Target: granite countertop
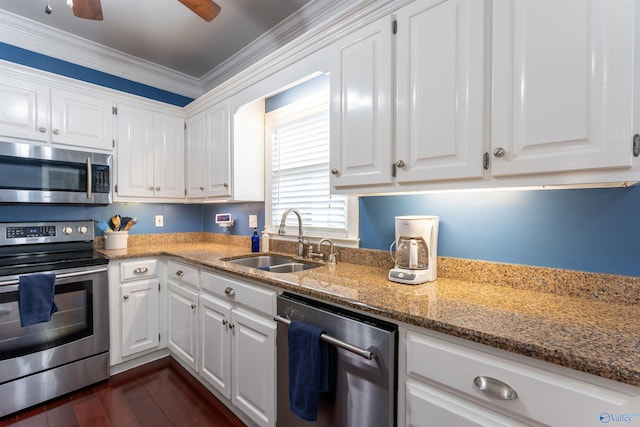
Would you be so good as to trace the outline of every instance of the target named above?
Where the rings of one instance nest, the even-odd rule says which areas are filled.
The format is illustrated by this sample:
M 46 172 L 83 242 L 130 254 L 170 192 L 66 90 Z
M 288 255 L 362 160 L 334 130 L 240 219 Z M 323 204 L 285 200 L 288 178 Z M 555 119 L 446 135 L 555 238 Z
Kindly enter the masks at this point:
M 434 282 L 417 285 L 403 285 L 387 280 L 388 268 L 366 266 L 345 262 L 294 273 L 272 273 L 221 261 L 222 258 L 248 255 L 247 248 L 225 244 L 197 242 L 193 243 L 171 243 L 102 252 L 114 259 L 153 256 L 173 256 L 201 266 L 234 274 L 282 289 L 313 297 L 401 322 L 445 333 L 635 386 L 640 386 L 640 305 L 590 299 L 497 285 L 489 283 L 440 277 Z

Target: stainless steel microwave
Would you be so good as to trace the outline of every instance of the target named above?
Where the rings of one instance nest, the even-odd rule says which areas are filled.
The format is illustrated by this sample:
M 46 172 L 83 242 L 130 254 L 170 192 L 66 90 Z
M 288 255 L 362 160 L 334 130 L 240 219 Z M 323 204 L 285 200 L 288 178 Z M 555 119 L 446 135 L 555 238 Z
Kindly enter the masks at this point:
M 112 156 L 104 153 L 77 151 L 42 145 L 0 141 L 0 203 L 42 203 L 65 204 L 88 204 L 105 205 L 111 203 L 111 168 Z

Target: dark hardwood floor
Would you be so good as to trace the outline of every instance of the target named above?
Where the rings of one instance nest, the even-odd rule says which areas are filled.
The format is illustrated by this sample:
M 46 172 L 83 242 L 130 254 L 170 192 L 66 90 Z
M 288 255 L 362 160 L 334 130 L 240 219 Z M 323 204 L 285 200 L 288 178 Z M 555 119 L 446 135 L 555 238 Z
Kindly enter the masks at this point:
M 7 417 L 0 419 L 0 427 L 16 426 L 23 427 L 146 427 L 196 426 L 201 427 L 240 427 L 244 425 L 238 418 L 172 359 L 168 357 L 114 376 L 108 380 Z

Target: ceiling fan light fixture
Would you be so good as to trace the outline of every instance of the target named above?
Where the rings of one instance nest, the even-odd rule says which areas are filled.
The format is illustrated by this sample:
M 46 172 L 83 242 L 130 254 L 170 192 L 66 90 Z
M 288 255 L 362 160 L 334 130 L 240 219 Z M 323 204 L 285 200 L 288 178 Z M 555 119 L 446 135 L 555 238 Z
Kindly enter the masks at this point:
M 211 0 L 178 0 L 184 5 L 203 19 L 208 22 L 210 22 L 221 12 L 221 7 L 216 3 Z

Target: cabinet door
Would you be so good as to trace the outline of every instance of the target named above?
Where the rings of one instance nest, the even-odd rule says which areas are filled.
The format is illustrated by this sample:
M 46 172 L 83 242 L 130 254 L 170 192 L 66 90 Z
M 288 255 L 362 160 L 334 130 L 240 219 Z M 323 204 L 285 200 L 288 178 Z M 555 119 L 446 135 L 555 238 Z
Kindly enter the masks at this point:
M 205 170 L 206 164 L 207 130 L 205 113 L 202 112 L 186 120 L 186 137 L 185 141 L 186 149 L 186 171 L 185 171 L 187 198 L 205 198 L 206 182 Z
M 405 164 L 397 170 L 397 183 L 476 177 L 482 177 L 482 156 L 484 149 L 483 127 L 485 62 L 484 39 L 484 0 L 424 0 L 414 2 L 397 12 L 396 70 L 397 80 L 397 121 L 396 160 Z
M 494 153 L 492 171 L 495 176 L 525 174 L 631 166 L 634 39 L 634 1 L 564 0 L 498 0 L 493 2 L 493 64 L 492 149 Z
M 232 306 L 219 299 L 203 294 L 199 298 L 200 308 L 199 312 L 200 320 L 200 367 L 199 371 L 203 378 L 227 398 L 231 400 L 231 333 L 229 327 Z
M 117 126 L 117 146 L 115 167 L 117 171 L 117 195 L 127 197 L 141 197 L 148 198 L 153 197 L 153 164 L 154 160 L 153 153 L 153 112 L 144 109 L 121 105 L 118 107 Z
M 163 114 L 154 113 L 154 182 L 155 186 L 154 193 L 155 197 L 183 199 L 185 195 L 184 174 L 184 119 Z
M 207 184 L 206 193 L 208 197 L 231 197 L 230 160 L 230 106 L 227 100 L 207 110 L 208 141 L 207 160 L 205 170 Z
M 233 351 L 232 356 L 232 375 L 233 389 L 232 402 L 257 423 L 262 426 L 275 426 L 275 418 L 276 373 L 275 362 L 275 343 L 276 325 L 274 321 L 244 311 L 234 310 L 232 314 Z
M 55 143 L 93 149 L 112 150 L 113 128 L 113 103 L 98 97 L 56 89 L 51 89 L 52 142 Z
M 453 426 L 469 427 L 474 426 L 515 426 L 524 426 L 526 425 L 479 406 L 455 396 L 423 384 L 406 382 L 406 427 Z
M 147 280 L 121 285 L 122 320 L 121 329 L 122 348 L 122 358 L 136 353 L 158 347 L 159 343 L 159 288 L 157 280 Z
M 392 77 L 392 22 L 390 17 L 385 17 L 341 39 L 331 47 L 330 58 L 331 86 L 331 184 L 335 187 L 387 184 L 392 182 L 391 170 L 393 160 L 392 147 L 393 82 Z
M 50 104 L 49 88 L 43 85 L 28 81 L 7 76 L 3 76 L 0 86 L 0 135 L 33 140 L 47 141 L 50 134 Z
M 191 368 L 197 370 L 196 360 L 197 350 L 197 306 L 198 294 L 173 283 L 169 283 L 169 291 L 168 312 L 169 317 L 168 328 L 168 345 L 173 354 Z

